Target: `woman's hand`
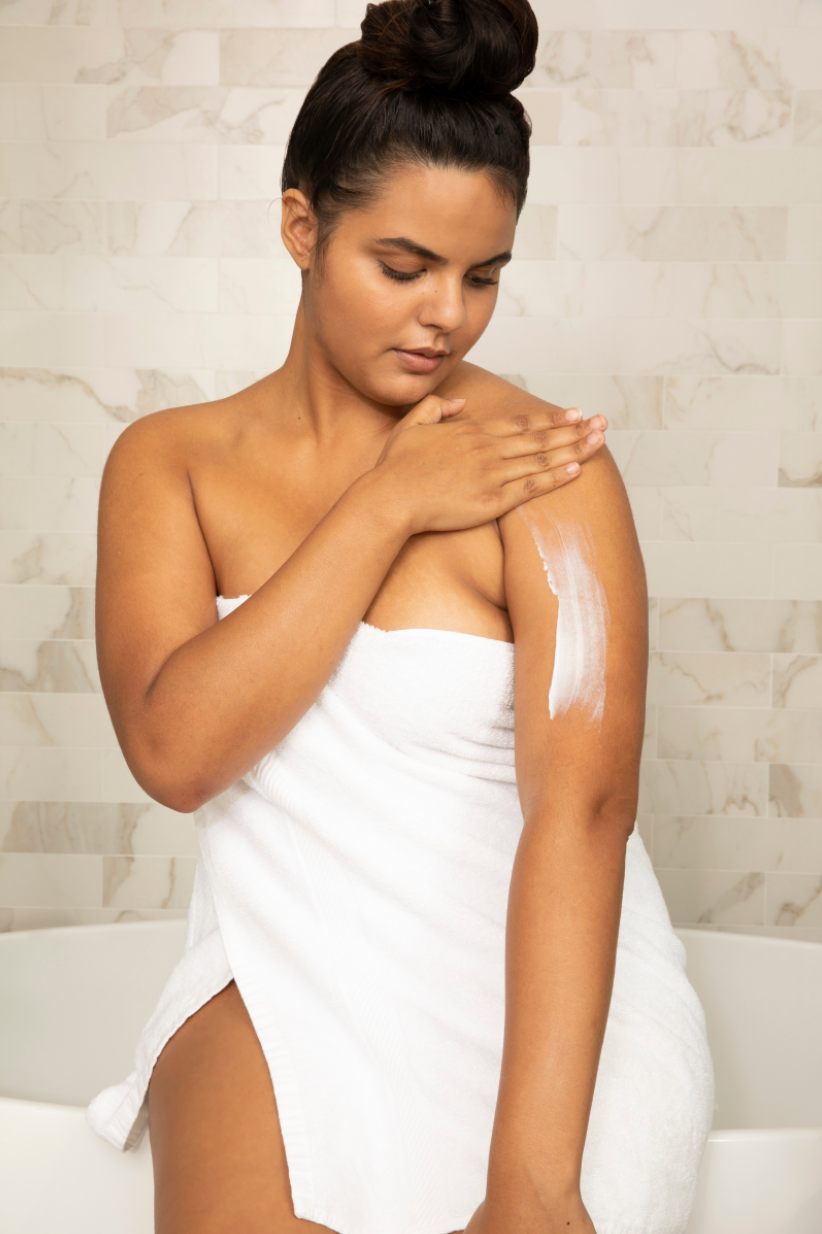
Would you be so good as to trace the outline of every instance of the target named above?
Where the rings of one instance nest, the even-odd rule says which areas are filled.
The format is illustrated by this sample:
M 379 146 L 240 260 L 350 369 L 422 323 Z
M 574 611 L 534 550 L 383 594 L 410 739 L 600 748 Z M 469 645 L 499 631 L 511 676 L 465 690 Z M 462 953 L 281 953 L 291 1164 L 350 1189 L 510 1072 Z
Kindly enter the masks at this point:
M 541 1202 L 533 1198 L 509 1200 L 505 1202 L 483 1200 L 465 1228 L 464 1234 L 597 1234 L 594 1226 L 578 1191 L 569 1194 L 566 1198 L 552 1202 Z
M 373 469 L 385 479 L 392 504 L 400 501 L 407 512 L 409 533 L 458 530 L 489 522 L 523 502 L 555 490 L 577 477 L 581 465 L 602 446 L 607 422 L 601 415 L 585 421 L 578 409 L 538 411 L 476 420 L 461 416 L 466 400 L 447 400 L 431 394 L 410 410 L 392 430 Z

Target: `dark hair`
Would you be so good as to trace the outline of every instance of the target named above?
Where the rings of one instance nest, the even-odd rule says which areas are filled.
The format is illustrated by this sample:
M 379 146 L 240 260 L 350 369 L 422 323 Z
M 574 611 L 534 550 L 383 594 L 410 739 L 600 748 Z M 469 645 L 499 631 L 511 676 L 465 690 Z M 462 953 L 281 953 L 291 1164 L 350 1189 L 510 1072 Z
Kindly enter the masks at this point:
M 521 102 L 511 93 L 534 68 L 538 38 L 537 22 L 528 0 L 389 0 L 380 4 L 368 3 L 359 41 L 343 46 L 329 58 L 308 92 L 289 137 L 282 176 L 282 189 L 299 188 L 310 200 L 319 220 L 318 255 L 342 210 L 371 201 L 392 167 L 409 162 L 487 171 L 514 201 L 518 216 L 526 199 L 531 124 Z

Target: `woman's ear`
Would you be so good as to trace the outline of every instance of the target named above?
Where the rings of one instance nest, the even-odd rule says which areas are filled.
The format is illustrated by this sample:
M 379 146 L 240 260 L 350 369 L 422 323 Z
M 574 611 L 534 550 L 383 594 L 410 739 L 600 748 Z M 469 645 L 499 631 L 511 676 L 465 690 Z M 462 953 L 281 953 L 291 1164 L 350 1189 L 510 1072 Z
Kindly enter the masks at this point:
M 290 188 L 282 195 L 282 211 L 281 234 L 284 244 L 300 269 L 304 272 L 309 271 L 317 236 L 317 220 L 308 198 L 298 189 Z

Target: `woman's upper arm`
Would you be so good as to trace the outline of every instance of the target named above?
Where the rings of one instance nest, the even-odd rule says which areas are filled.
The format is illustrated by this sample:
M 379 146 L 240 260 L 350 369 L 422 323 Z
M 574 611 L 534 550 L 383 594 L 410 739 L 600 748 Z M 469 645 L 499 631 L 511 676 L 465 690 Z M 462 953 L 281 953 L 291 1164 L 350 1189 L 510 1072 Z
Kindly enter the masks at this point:
M 605 449 L 587 464 L 573 484 L 514 508 L 498 521 L 504 545 L 506 598 L 515 638 L 515 714 L 517 778 L 524 817 L 538 815 L 558 821 L 586 823 L 604 817 L 633 826 L 644 725 L 647 662 L 647 594 L 644 568 L 624 485 L 610 454 Z
M 138 733 L 133 731 L 151 684 L 168 656 L 178 647 L 215 622 L 214 573 L 199 523 L 184 460 L 183 412 L 156 412 L 130 425 L 115 442 L 106 461 L 102 479 L 98 514 L 96 600 L 96 643 L 101 682 L 114 727 L 127 759 Z

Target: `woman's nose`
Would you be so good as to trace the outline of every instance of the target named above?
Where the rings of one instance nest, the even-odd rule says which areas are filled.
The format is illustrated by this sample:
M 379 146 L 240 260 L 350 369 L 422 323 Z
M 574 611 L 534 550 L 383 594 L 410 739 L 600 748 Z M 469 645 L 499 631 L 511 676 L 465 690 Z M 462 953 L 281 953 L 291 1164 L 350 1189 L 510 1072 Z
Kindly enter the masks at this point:
M 436 282 L 427 289 L 428 293 L 420 311 L 419 320 L 421 325 L 436 328 L 443 332 L 451 332 L 461 327 L 465 321 L 465 308 L 462 285 L 462 280 L 447 280 L 443 279 Z

